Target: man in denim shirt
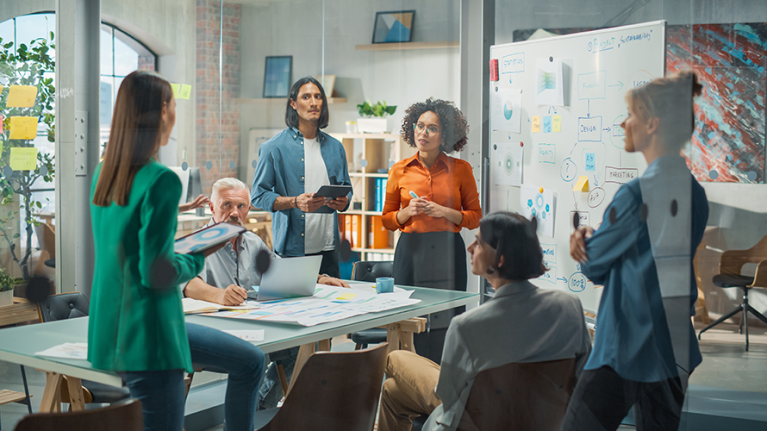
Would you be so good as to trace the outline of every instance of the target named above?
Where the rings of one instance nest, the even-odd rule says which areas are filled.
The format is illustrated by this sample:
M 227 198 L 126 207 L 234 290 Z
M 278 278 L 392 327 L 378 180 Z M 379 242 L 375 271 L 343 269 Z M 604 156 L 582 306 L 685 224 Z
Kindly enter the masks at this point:
M 328 126 L 329 115 L 326 96 L 320 83 L 312 77 L 306 77 L 298 80 L 291 88 L 285 118 L 288 128 L 259 147 L 259 157 L 252 188 L 252 203 L 255 207 L 272 211 L 274 252 L 281 256 L 321 255 L 323 259 L 320 273 L 339 278 L 338 249 L 340 238 L 336 211 L 344 211 L 348 208 L 352 193 L 340 198 L 328 200 L 322 197 L 314 197 L 315 193 L 322 185 L 351 185 L 344 147 L 339 141 L 319 130 Z

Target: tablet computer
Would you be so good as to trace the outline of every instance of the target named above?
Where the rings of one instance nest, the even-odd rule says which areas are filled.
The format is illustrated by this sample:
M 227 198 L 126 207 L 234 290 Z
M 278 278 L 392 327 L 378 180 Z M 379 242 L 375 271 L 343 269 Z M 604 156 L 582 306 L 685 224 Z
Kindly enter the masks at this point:
M 204 228 L 176 240 L 174 246 L 175 253 L 184 254 L 198 253 L 232 239 L 246 231 L 244 227 L 239 226 L 228 223 L 222 222 Z
M 352 190 L 352 186 L 348 185 L 324 185 L 315 193 L 315 197 L 325 197 L 330 199 L 334 199 L 340 197 L 347 196 Z

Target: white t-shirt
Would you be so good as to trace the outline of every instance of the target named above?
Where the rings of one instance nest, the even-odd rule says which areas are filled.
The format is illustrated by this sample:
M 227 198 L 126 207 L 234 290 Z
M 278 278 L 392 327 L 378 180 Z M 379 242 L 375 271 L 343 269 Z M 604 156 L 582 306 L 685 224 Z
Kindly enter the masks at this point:
M 334 238 L 334 218 L 337 214 L 305 213 L 305 254 L 312 254 L 335 249 Z M 310 193 L 317 192 L 321 186 L 330 184 L 325 164 L 321 154 L 320 145 L 317 139 L 304 139 L 305 157 L 305 192 Z

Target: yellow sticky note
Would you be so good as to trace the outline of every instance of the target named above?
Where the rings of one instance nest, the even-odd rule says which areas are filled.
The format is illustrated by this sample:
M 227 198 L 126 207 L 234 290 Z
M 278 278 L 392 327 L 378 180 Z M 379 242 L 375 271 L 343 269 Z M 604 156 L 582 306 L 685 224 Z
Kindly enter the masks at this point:
M 588 176 L 579 176 L 578 180 L 575 185 L 572 191 L 587 192 L 589 191 L 588 184 Z
M 552 132 L 556 133 L 560 133 L 561 131 L 561 116 L 559 115 L 556 115 L 552 116 Z
M 37 162 L 37 148 L 32 148 L 11 148 L 10 157 L 10 167 L 15 171 L 35 170 Z
M 37 131 L 38 117 L 27 117 L 13 116 L 10 120 L 10 135 L 9 139 L 13 140 L 22 139 L 35 139 L 37 135 Z
M 191 85 L 185 84 L 181 84 L 178 97 L 180 99 L 188 100 L 190 99 L 191 91 Z
M 0 85 L 0 92 L 1 94 L 4 88 L 4 86 L 2 85 Z
M 33 86 L 29 86 L 11 85 L 6 103 L 6 107 L 33 107 L 34 105 L 37 94 L 37 87 Z
M 179 84 L 172 83 L 170 84 L 173 92 L 174 98 L 179 98 L 180 89 L 181 85 Z
M 335 298 L 338 300 L 350 300 L 356 297 L 358 295 L 351 293 L 345 293 Z
M 533 117 L 532 118 L 532 133 L 537 133 L 541 132 L 541 117 L 539 116 L 535 116 Z

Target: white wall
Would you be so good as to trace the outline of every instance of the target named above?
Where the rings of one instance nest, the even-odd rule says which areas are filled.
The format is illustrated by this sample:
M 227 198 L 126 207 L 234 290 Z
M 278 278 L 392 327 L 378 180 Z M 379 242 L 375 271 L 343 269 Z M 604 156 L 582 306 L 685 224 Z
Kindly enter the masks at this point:
M 325 74 L 337 76 L 335 88 L 341 96 L 348 99 L 347 104 L 330 104 L 330 124 L 326 131 L 341 132 L 345 130 L 345 121 L 355 120 L 358 116 L 356 105 L 366 100 L 373 102 L 384 100 L 390 105 L 399 106 L 391 121 L 399 124 L 407 107 L 412 103 L 434 97 L 459 102 L 459 54 L 457 48 L 426 50 L 394 51 L 369 51 L 355 50 L 355 44 L 371 44 L 376 11 L 415 10 L 413 41 L 437 41 L 458 40 L 459 26 L 459 0 L 420 0 L 407 2 L 334 0 L 326 2 L 324 14 L 324 60 Z M 242 98 L 258 98 L 262 96 L 265 57 L 271 55 L 293 55 L 293 80 L 308 75 L 314 76 L 322 74 L 323 58 L 323 14 L 321 1 L 306 0 L 254 4 L 243 2 L 241 36 Z M 251 161 L 247 159 L 247 141 L 250 128 L 284 128 L 285 103 L 242 105 L 240 125 L 241 135 L 240 169 L 241 177 L 246 172 L 245 168 Z

